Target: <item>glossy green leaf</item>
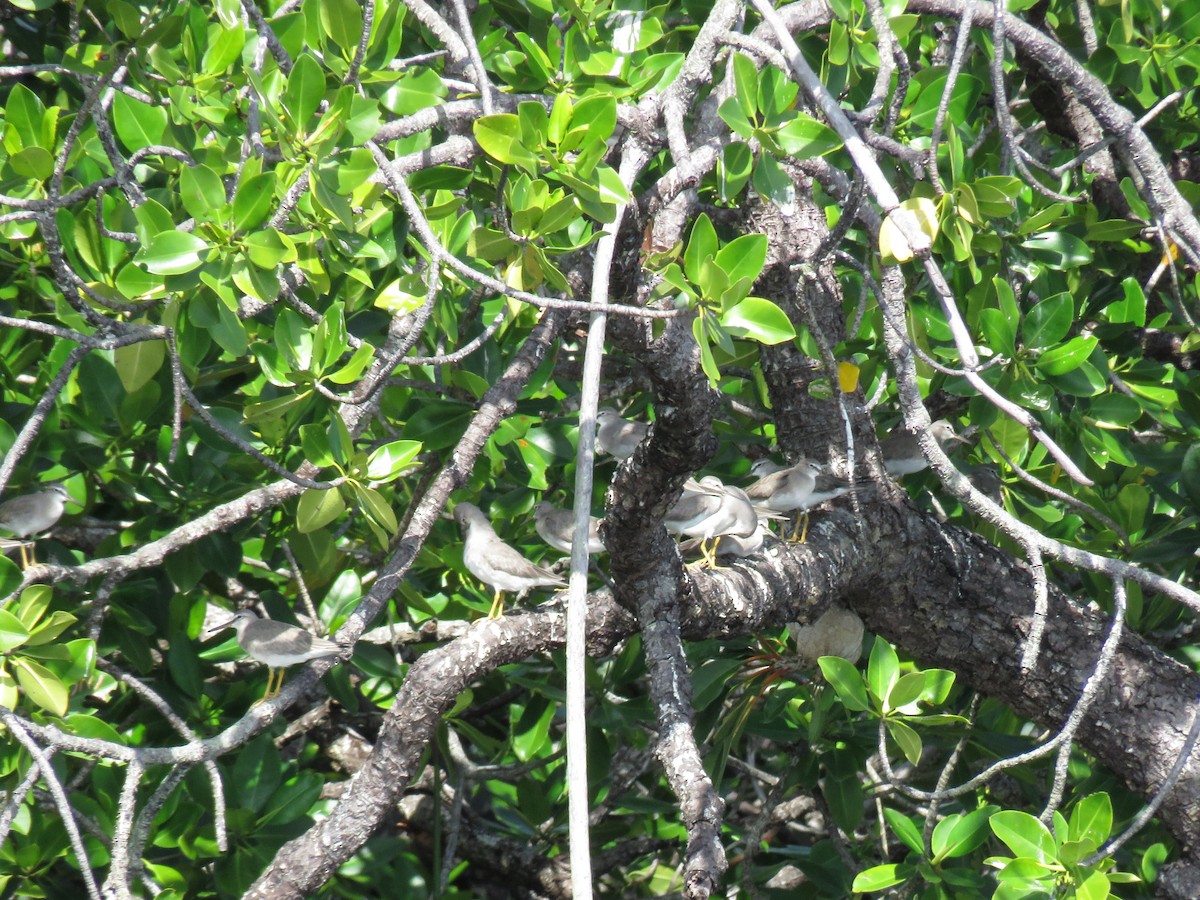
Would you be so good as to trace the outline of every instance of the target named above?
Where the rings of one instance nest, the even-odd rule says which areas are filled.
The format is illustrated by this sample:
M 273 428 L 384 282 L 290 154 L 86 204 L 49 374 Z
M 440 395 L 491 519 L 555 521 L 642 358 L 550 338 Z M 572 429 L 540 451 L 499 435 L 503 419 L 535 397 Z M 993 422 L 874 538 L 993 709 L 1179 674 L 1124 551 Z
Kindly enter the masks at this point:
M 1132 277 L 1127 277 L 1121 283 L 1124 296 L 1122 300 L 1111 304 L 1106 308 L 1105 312 L 1110 322 L 1117 323 L 1128 323 L 1141 327 L 1145 326 L 1147 302 L 1140 284 Z
M 362 10 L 356 0 L 323 0 L 319 5 L 321 26 L 333 47 L 338 48 L 346 59 L 352 59 L 360 41 L 363 24 Z
M 205 165 L 197 165 L 183 168 L 180 174 L 180 194 L 184 207 L 191 216 L 202 221 L 206 221 L 212 218 L 214 213 L 224 209 L 226 205 L 225 189 L 221 179 L 217 172 Z
M 22 591 L 17 605 L 16 616 L 25 627 L 31 630 L 36 627 L 47 610 L 53 595 L 53 590 L 49 585 L 37 584 L 29 587 Z
M 752 174 L 753 155 L 748 145 L 740 141 L 732 141 L 722 148 L 721 158 L 718 168 L 718 176 L 722 201 L 733 201 L 739 194 Z
M 843 143 L 838 134 L 826 125 L 803 113 L 799 113 L 796 118 L 774 132 L 773 136 L 781 148 L 790 156 L 797 159 L 802 159 L 825 155 L 841 147 Z
M 1031 350 L 1040 350 L 1053 346 L 1063 339 L 1069 331 L 1073 323 L 1075 315 L 1073 298 L 1065 292 L 1047 298 L 1036 305 L 1028 312 L 1022 325 L 1022 343 Z
M 945 859 L 961 857 L 971 853 L 983 844 L 989 838 L 989 820 L 996 807 L 982 807 L 964 815 L 956 814 L 949 815 L 935 825 L 931 839 L 931 845 L 934 855 L 933 861 L 935 864 Z
M 389 481 L 397 477 L 416 457 L 421 452 L 422 444 L 418 441 L 399 440 L 391 442 L 376 449 L 370 454 L 366 476 L 373 481 Z
M 180 231 L 165 231 L 153 236 L 135 256 L 135 260 L 146 267 L 148 271 L 161 275 L 178 275 L 192 271 L 202 264 L 212 248 L 206 241 L 196 235 Z
M 527 148 L 520 143 L 520 123 L 516 115 L 504 113 L 480 117 L 473 124 L 473 133 L 480 146 L 489 156 L 504 164 L 521 166 L 528 171 L 536 171 L 538 164 L 537 157 Z
M 909 726 L 900 720 L 890 718 L 885 720 L 885 726 L 889 734 L 896 743 L 907 760 L 913 765 L 917 765 L 920 761 L 923 748 L 923 743 L 919 734 Z
M 297 529 L 302 533 L 309 533 L 321 528 L 340 517 L 344 511 L 345 505 L 340 493 L 337 489 L 322 490 L 310 489 L 300 496 L 297 511 Z
M 1053 269 L 1063 270 L 1076 268 L 1090 264 L 1093 258 L 1092 251 L 1082 240 L 1067 232 L 1046 232 L 1032 236 L 1021 244 L 1032 258 Z
M 69 700 L 69 690 L 53 672 L 42 664 L 23 656 L 10 657 L 10 663 L 22 691 L 31 702 L 60 717 L 66 713 Z
M 698 285 L 702 275 L 701 267 L 703 263 L 715 257 L 718 247 L 716 232 L 708 216 L 702 213 L 695 221 L 684 252 L 684 271 L 691 282 Z
M 1055 860 L 1055 840 L 1046 827 L 1034 816 L 1019 810 L 1003 810 L 992 815 L 988 821 L 993 832 L 1017 857 L 1026 857 L 1041 863 Z
M 160 145 L 164 143 L 168 125 L 168 114 L 165 108 L 145 103 L 122 92 L 114 92 L 112 106 L 113 125 L 115 132 L 127 149 L 132 151 L 153 145 Z
M 1077 336 L 1066 343 L 1053 347 L 1042 354 L 1036 361 L 1036 367 L 1047 375 L 1056 376 L 1066 374 L 1078 368 L 1085 363 L 1098 343 L 1098 338 L 1091 336 Z
M 895 885 L 903 883 L 914 874 L 912 867 L 904 864 L 893 864 L 889 863 L 868 868 L 856 874 L 852 886 L 853 890 L 857 893 L 867 893 L 884 890 Z
M 787 316 L 778 306 L 766 299 L 755 297 L 747 297 L 720 317 L 720 324 L 736 337 L 744 337 L 769 345 L 777 344 L 795 338 L 796 333 Z
M 16 616 L 4 609 L 0 609 L 0 654 L 22 645 L 29 636 L 29 631 Z
M 272 172 L 267 172 L 252 177 L 238 185 L 233 201 L 233 224 L 235 231 L 247 231 L 261 225 L 275 205 L 276 175 Z
M 133 393 L 139 390 L 157 374 L 166 358 L 166 346 L 162 340 L 145 340 L 119 348 L 114 351 L 114 365 L 126 392 Z
M 287 86 L 281 98 L 283 106 L 289 112 L 293 126 L 302 132 L 307 131 L 312 117 L 316 112 L 325 95 L 325 75 L 319 63 L 308 53 L 303 53 L 296 59 L 287 79 Z
M 833 656 L 823 656 L 818 659 L 818 664 L 824 677 L 834 689 L 842 703 L 850 710 L 862 712 L 871 708 L 863 678 L 858 669 L 846 659 Z
M 867 675 L 867 683 L 874 698 L 881 704 L 888 697 L 899 678 L 899 662 L 895 651 L 887 641 L 880 637 L 876 637 L 870 654 Z
M 62 610 L 55 610 L 41 621 L 36 628 L 32 629 L 29 637 L 24 644 L 28 647 L 42 646 L 56 640 L 63 632 L 77 621 L 76 617 Z

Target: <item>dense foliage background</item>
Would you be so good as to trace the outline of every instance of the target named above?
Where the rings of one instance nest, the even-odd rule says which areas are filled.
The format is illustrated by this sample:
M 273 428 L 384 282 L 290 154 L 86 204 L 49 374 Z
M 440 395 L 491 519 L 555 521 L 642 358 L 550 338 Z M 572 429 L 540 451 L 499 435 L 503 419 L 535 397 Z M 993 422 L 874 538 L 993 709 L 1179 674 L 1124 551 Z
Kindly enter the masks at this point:
M 1196 220 L 1200 13 L 1181 2 L 796 1 L 775 12 L 760 2 L 307 0 L 195 3 L 22 1 L 0 5 L 0 327 L 0 484 L 7 498 L 62 480 L 76 500 L 29 570 L 0 558 L 0 834 L 3 896 L 570 896 L 563 752 L 564 605 L 543 591 L 490 622 L 491 591 L 466 572 L 452 505 L 472 500 L 529 559 L 556 561 L 529 518 L 540 498 L 570 506 L 595 409 L 583 390 L 585 347 L 604 349 L 601 402 L 654 426 L 630 461 L 596 457 L 590 511 L 608 516 L 588 595 L 587 785 L 596 891 L 611 896 L 847 896 L 853 891 L 925 897 L 1200 896 L 1200 770 L 1196 763 L 1196 509 L 1200 499 L 1200 392 L 1194 375 L 1200 230 Z M 692 473 L 748 484 L 751 459 L 814 457 L 869 486 L 814 514 L 805 544 L 778 542 L 718 570 L 687 569 L 660 522 Z M 280 699 L 256 706 L 268 673 L 208 626 L 245 605 L 343 641 L 353 660 L 292 671 Z M 787 623 L 815 621 L 830 605 L 853 608 L 869 630 L 857 663 L 797 642 Z M 896 484 L 882 473 L 876 433 L 920 431 L 933 468 Z M 924 429 L 946 417 L 969 439 L 947 458 Z

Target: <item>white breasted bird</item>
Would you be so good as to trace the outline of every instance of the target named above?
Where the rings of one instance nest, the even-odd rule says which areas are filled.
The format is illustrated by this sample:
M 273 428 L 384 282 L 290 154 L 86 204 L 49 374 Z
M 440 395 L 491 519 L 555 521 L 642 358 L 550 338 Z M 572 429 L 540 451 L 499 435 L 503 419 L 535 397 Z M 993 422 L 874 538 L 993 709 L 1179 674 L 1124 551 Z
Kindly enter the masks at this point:
M 574 511 L 557 508 L 546 501 L 541 501 L 535 506 L 534 513 L 535 529 L 541 538 L 550 546 L 564 553 L 570 553 L 574 527 Z M 605 548 L 600 538 L 599 531 L 600 519 L 591 515 L 589 520 L 587 550 L 590 555 L 604 552 Z
M 606 407 L 599 410 L 597 414 L 598 427 L 595 444 L 603 451 L 619 460 L 623 460 L 632 456 L 637 446 L 647 435 L 649 426 L 644 423 L 625 419 L 614 410 Z
M 231 618 L 212 627 L 205 632 L 204 639 L 233 626 L 235 630 L 237 643 L 250 657 L 268 666 L 268 680 L 266 692 L 259 703 L 279 695 L 282 686 L 286 667 L 311 660 L 341 655 L 344 651 L 342 646 L 330 640 L 316 636 L 299 627 L 273 620 L 261 618 L 252 609 L 240 609 Z M 273 687 L 275 669 L 279 670 L 278 684 Z
M 464 534 L 463 560 L 468 570 L 478 579 L 494 589 L 495 595 L 488 619 L 498 618 L 503 612 L 502 594 L 506 591 L 522 594 L 535 587 L 560 587 L 566 584 L 560 576 L 528 560 L 498 537 L 488 519 L 476 505 L 463 501 L 454 508 L 454 516 Z
M 763 476 L 746 489 L 746 493 L 758 508 L 775 512 L 802 512 L 854 489 L 845 481 L 825 472 L 817 462 L 804 458 L 794 465 Z M 792 529 L 791 540 L 798 540 L 803 543 L 808 531 L 808 516 L 797 516 L 796 525 Z M 804 522 L 804 533 L 797 538 L 802 518 Z
M 917 435 L 900 425 L 879 443 L 887 473 L 893 477 L 898 478 L 921 471 L 928 467 L 928 462 L 921 450 Z M 957 434 L 953 426 L 948 420 L 941 419 L 932 423 L 929 429 L 930 433 L 941 447 L 951 441 L 967 442 Z
M 71 497 L 64 485 L 55 483 L 42 490 L 10 499 L 0 505 L 0 529 L 6 530 L 18 538 L 34 536 L 51 529 L 63 515 L 66 502 L 81 505 Z M 23 569 L 27 568 L 31 560 L 37 562 L 25 541 L 20 544 Z
M 750 539 L 758 529 L 759 515 L 745 492 L 739 488 L 725 485 L 716 476 L 706 476 L 698 482 L 689 479 L 680 498 L 665 517 L 664 524 L 668 531 L 701 539 L 702 565 L 711 567 L 716 565 L 717 548 L 722 537 L 731 535 Z

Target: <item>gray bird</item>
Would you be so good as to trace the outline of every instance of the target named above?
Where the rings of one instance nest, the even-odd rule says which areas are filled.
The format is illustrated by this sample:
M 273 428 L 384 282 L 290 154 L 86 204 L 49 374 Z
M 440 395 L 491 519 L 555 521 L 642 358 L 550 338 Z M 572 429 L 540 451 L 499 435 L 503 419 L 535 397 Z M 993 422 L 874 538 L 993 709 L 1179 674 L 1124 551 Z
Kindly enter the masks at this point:
M 836 495 L 836 490 L 843 485 L 848 492 L 849 485 L 823 472 L 819 464 L 809 458 L 803 458 L 794 465 L 765 475 L 746 489 L 747 496 L 759 508 L 778 513 L 789 513 L 806 510 Z M 803 518 L 805 534 L 798 539 L 803 543 L 807 530 L 807 517 L 797 517 L 789 540 L 795 541 Z M 822 494 L 814 500 L 818 482 L 822 487 Z
M 922 452 L 916 435 L 898 425 L 895 430 L 880 442 L 880 448 L 887 473 L 893 477 L 898 478 L 921 471 L 929 466 Z M 929 429 L 930 433 L 940 446 L 944 447 L 950 441 L 967 442 L 957 434 L 953 426 L 948 420 L 941 419 L 932 423 Z
M 705 476 L 699 482 L 689 479 L 680 498 L 667 514 L 663 522 L 668 531 L 701 539 L 702 566 L 716 566 L 717 549 L 722 537 L 730 535 L 749 539 L 758 529 L 758 514 L 746 493 L 739 488 L 725 485 L 716 476 Z
M 489 520 L 477 506 L 468 502 L 461 502 L 455 507 L 454 516 L 464 534 L 463 560 L 468 570 L 478 579 L 494 589 L 495 593 L 488 619 L 498 618 L 503 612 L 502 594 L 506 591 L 521 594 L 535 587 L 561 587 L 566 583 L 560 576 L 531 562 L 497 536 Z
M 559 509 L 546 501 L 540 501 L 534 508 L 534 521 L 536 531 L 548 545 L 564 553 L 570 553 L 574 527 L 574 513 L 570 510 Z M 592 516 L 589 521 L 587 549 L 589 554 L 603 553 L 605 549 L 599 535 L 600 519 Z
M 63 484 L 52 484 L 43 490 L 13 498 L 0 505 L 0 529 L 7 530 L 20 539 L 37 535 L 52 528 L 63 515 L 66 501 L 79 505 L 71 496 Z M 32 554 L 25 541 L 20 546 L 23 569 L 29 566 Z
M 861 654 L 864 626 L 860 617 L 853 611 L 840 606 L 831 606 L 813 623 L 806 625 L 788 623 L 787 629 L 804 667 L 811 668 L 821 656 L 838 656 L 853 663 L 857 661 Z
M 761 479 L 775 472 L 780 471 L 786 467 L 776 462 L 768 457 L 762 457 L 753 461 L 750 468 L 750 474 L 757 479 Z
M 208 629 L 204 635 L 206 639 L 230 627 L 235 628 L 237 643 L 250 657 L 268 666 L 268 681 L 266 691 L 260 703 L 279 695 L 282 686 L 286 667 L 311 660 L 341 655 L 343 648 L 335 642 L 314 635 L 302 628 L 274 620 L 260 618 L 252 609 L 240 609 L 231 618 Z M 279 682 L 272 691 L 275 669 L 279 669 Z
M 595 441 L 601 450 L 619 460 L 623 460 L 632 456 L 637 446 L 647 435 L 649 427 L 646 423 L 627 420 L 620 416 L 615 410 L 606 407 L 599 410 L 597 414 L 598 429 Z

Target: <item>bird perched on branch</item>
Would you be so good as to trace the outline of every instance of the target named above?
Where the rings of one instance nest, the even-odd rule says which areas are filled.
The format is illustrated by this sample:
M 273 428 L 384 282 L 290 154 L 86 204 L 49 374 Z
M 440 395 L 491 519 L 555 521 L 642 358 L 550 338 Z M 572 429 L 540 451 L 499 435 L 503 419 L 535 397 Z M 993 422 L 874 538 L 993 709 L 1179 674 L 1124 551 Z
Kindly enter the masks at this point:
M 52 528 L 64 514 L 66 502 L 81 505 L 72 498 L 64 485 L 57 483 L 50 485 L 43 490 L 13 498 L 0 505 L 0 529 L 7 530 L 18 538 L 25 538 L 39 534 Z M 28 542 L 21 541 L 20 548 L 23 568 L 27 568 L 36 558 L 32 551 L 28 549 Z
M 535 506 L 534 519 L 536 531 L 548 545 L 564 553 L 570 553 L 574 527 L 574 513 L 570 510 L 559 509 L 546 501 L 541 501 Z M 600 519 L 591 515 L 589 520 L 587 550 L 590 555 L 604 552 L 605 548 L 600 538 L 599 531 Z
M 335 642 L 314 635 L 302 628 L 274 620 L 261 618 L 252 609 L 240 609 L 228 620 L 214 626 L 205 633 L 205 639 L 232 626 L 235 630 L 237 643 L 251 658 L 268 665 L 268 681 L 266 691 L 259 703 L 279 695 L 285 675 L 284 668 L 307 661 L 341 655 L 345 649 Z M 279 669 L 279 681 L 272 691 L 275 669 Z
M 929 464 L 921 450 L 917 435 L 898 425 L 889 435 L 880 441 L 880 449 L 887 473 L 893 477 L 898 478 L 924 470 Z M 965 443 L 966 439 L 958 435 L 949 420 L 941 419 L 930 424 L 929 432 L 940 446 L 944 447 L 949 441 L 957 441 Z
M 716 566 L 717 548 L 723 536 L 751 538 L 758 529 L 759 515 L 745 492 L 738 488 L 725 485 L 716 476 L 707 476 L 697 481 L 689 479 L 680 498 L 665 517 L 664 524 L 669 532 L 701 539 L 702 566 Z
M 644 423 L 625 419 L 614 410 L 606 407 L 599 410 L 597 414 L 598 428 L 596 438 L 597 447 L 620 461 L 633 455 L 635 449 L 647 435 L 650 426 Z
M 498 618 L 503 612 L 502 594 L 506 591 L 522 594 L 535 587 L 560 587 L 566 585 L 561 577 L 531 562 L 497 536 L 489 520 L 477 506 L 468 502 L 461 502 L 455 507 L 454 516 L 464 534 L 463 560 L 468 570 L 478 579 L 494 589 L 495 593 L 488 619 Z

